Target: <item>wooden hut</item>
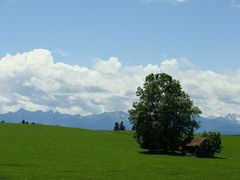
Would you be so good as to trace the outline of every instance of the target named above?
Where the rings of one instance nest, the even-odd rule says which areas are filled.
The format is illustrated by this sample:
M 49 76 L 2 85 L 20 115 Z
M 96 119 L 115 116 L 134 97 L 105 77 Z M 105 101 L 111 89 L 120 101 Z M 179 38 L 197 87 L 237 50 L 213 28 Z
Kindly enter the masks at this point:
M 194 138 L 188 143 L 184 146 L 184 150 L 190 153 L 198 153 L 199 147 L 203 144 L 206 139 L 206 137 L 197 137 L 195 138 Z

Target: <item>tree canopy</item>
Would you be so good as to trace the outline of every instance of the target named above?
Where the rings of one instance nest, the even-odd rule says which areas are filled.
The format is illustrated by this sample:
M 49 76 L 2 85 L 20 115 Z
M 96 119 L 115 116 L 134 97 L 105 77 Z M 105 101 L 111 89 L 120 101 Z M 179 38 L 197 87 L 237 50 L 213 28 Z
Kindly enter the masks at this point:
M 179 81 L 174 79 L 170 75 L 163 73 L 159 74 L 151 74 L 147 76 L 144 83 L 143 88 L 139 87 L 138 86 L 136 94 L 139 98 L 138 101 L 133 103 L 132 109 L 129 110 L 130 117 L 129 118 L 135 132 L 134 136 L 139 144 L 141 148 L 151 150 L 173 151 L 180 150 L 186 140 L 192 139 L 194 130 L 199 127 L 198 123 L 195 119 L 201 112 L 198 107 L 193 105 L 193 101 L 190 99 L 189 95 L 182 90 L 181 86 Z

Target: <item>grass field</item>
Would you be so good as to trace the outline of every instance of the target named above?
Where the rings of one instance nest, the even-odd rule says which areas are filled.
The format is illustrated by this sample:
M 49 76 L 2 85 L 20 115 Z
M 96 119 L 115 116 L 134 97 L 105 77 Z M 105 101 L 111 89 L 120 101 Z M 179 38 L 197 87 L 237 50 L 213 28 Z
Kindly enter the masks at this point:
M 33 125 L 11 124 L 2 123 L 0 126 L 0 179 L 105 179 L 164 179 L 240 179 L 240 137 L 226 136 L 222 137 L 224 148 L 222 153 L 218 154 L 218 158 L 213 159 L 207 158 L 199 158 L 187 156 L 153 155 L 142 153 L 132 136 L 132 132 L 94 131 L 78 129 L 38 125 Z

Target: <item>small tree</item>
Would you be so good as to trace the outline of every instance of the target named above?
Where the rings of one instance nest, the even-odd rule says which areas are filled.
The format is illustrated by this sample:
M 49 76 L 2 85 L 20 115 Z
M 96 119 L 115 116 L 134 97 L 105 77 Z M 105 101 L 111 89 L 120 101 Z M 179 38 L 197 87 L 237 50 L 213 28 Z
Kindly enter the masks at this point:
M 3 120 L 0 122 L 5 123 L 5 121 Z
M 24 124 L 25 124 L 25 120 L 23 119 L 21 123 Z
M 125 130 L 125 125 L 124 127 L 123 121 L 121 121 L 119 126 L 119 130 Z
M 206 137 L 205 141 L 202 144 L 199 148 L 197 154 L 199 156 L 207 156 L 212 157 L 216 154 L 214 153 L 220 153 L 223 147 L 222 144 L 221 140 L 221 136 L 219 132 L 204 132 L 202 135 L 202 137 Z
M 194 106 L 192 101 L 187 93 L 185 93 L 182 89 L 179 81 L 174 79 L 170 75 L 163 73 L 160 74 L 151 74 L 146 77 L 145 82 L 142 88 L 138 87 L 136 95 L 140 97 L 138 101 L 133 103 L 133 107 L 129 111 L 130 116 L 129 117 L 130 121 L 132 124 L 135 131 L 135 137 L 141 148 L 146 149 L 153 151 L 159 150 L 169 152 L 167 151 L 172 151 L 180 150 L 184 143 L 186 139 L 192 139 L 194 130 L 199 127 L 198 123 L 195 119 L 201 112 L 198 107 Z
M 119 124 L 120 123 L 116 122 L 115 121 L 114 130 L 119 130 L 120 129 Z

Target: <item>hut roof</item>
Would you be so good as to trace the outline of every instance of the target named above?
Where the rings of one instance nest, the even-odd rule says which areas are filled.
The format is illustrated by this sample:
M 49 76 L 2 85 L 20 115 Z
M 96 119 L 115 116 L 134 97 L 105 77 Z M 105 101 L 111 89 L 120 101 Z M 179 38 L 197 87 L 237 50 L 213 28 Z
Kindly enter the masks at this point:
M 185 145 L 185 146 L 190 147 L 192 147 L 197 146 L 203 144 L 201 143 L 205 141 L 204 140 L 207 138 L 205 137 L 196 137 L 198 138 L 193 138 L 190 142 Z

